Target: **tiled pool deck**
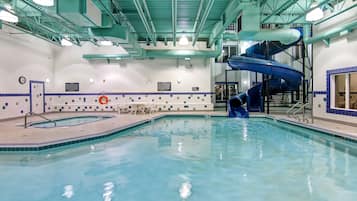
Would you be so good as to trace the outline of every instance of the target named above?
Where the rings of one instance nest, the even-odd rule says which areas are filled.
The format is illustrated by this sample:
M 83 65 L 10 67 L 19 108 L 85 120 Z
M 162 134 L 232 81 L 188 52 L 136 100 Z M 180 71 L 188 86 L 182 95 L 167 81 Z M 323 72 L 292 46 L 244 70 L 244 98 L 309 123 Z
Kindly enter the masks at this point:
M 103 120 L 91 123 L 68 127 L 42 128 L 31 128 L 23 129 L 24 119 L 22 118 L 4 121 L 0 121 L 0 146 L 1 150 L 5 150 L 10 147 L 13 148 L 15 147 L 20 148 L 27 147 L 34 148 L 29 150 L 39 150 L 53 147 L 53 145 L 64 144 L 69 144 L 73 142 L 83 141 L 89 138 L 100 138 L 114 132 L 122 130 L 165 115 L 209 115 L 222 116 L 226 115 L 225 112 L 173 112 L 157 113 L 150 115 L 135 115 L 111 113 L 95 113 L 56 113 L 46 114 L 46 117 L 53 119 L 57 119 L 76 116 L 99 115 L 111 115 L 113 118 Z M 324 130 L 343 137 L 352 138 L 357 140 L 357 127 L 321 120 L 315 120 L 313 124 L 307 124 L 308 126 Z M 281 115 L 272 115 L 271 117 L 280 120 L 302 124 L 295 120 Z M 31 117 L 30 122 L 43 121 L 39 117 Z M 264 116 L 264 114 L 253 114 L 250 116 Z

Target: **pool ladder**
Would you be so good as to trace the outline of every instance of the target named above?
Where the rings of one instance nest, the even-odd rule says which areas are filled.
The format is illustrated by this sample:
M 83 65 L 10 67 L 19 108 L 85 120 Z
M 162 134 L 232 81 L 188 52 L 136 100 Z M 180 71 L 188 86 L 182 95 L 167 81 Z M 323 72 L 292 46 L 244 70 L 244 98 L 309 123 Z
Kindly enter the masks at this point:
M 31 116 L 37 116 L 50 122 L 54 123 L 54 127 L 56 127 L 56 121 L 50 119 L 41 114 L 35 113 L 34 113 L 28 112 L 30 113 L 26 113 L 24 117 L 24 128 L 27 128 L 28 126 L 28 118 Z
M 298 102 L 292 106 L 286 113 L 288 117 L 293 117 L 299 121 L 303 121 L 304 122 L 309 123 L 309 119 L 306 116 L 306 109 L 308 105 L 309 107 L 309 103 Z M 302 115 L 302 118 L 299 117 L 299 113 L 303 114 Z

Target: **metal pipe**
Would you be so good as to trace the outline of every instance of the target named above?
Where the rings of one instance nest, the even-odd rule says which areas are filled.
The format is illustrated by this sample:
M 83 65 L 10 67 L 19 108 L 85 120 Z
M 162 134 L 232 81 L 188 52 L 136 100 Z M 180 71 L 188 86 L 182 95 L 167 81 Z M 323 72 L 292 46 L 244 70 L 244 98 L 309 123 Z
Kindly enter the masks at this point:
M 152 20 L 150 12 L 146 2 L 146 0 L 143 0 L 143 3 L 145 11 L 147 14 L 149 21 L 151 25 L 152 30 L 155 36 L 156 31 L 155 27 L 153 23 L 153 20 Z
M 172 0 L 172 24 L 173 40 L 173 46 L 176 46 L 176 31 L 177 15 L 177 0 Z
M 351 22 L 337 27 L 331 29 L 314 37 L 310 38 L 304 39 L 305 44 L 309 44 L 314 43 L 318 41 L 325 40 L 339 35 L 341 32 L 348 31 L 348 32 L 353 30 L 357 28 L 357 20 L 355 20 Z
M 343 13 L 345 13 L 345 12 L 354 8 L 357 7 L 357 4 L 354 4 L 344 9 L 337 12 L 332 13 L 332 14 L 327 17 L 320 20 L 314 23 L 314 25 L 318 25 L 331 19 L 334 17 L 335 17 Z
M 156 38 L 155 38 L 153 33 L 148 23 L 142 8 L 140 2 L 137 1 L 139 0 L 133 0 L 135 6 L 142 21 L 146 31 L 147 31 L 149 37 L 156 47 Z
M 202 11 L 203 6 L 203 2 L 204 4 L 205 0 L 200 0 L 199 8 L 198 9 L 197 16 L 196 16 L 193 28 L 193 30 L 196 30 L 198 21 L 199 21 L 200 16 Z
M 202 18 L 199 25 L 198 26 L 197 31 L 195 30 L 194 29 L 195 33 L 192 44 L 192 46 L 196 46 L 195 45 L 198 39 L 199 35 L 202 30 L 204 26 L 211 9 L 212 9 L 214 2 L 214 0 L 210 0 L 206 9 L 203 14 Z

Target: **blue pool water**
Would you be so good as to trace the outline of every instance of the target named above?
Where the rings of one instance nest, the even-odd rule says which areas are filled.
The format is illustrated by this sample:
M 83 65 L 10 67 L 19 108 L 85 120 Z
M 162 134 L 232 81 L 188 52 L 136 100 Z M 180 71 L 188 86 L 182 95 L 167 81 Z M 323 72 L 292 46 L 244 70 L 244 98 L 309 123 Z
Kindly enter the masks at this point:
M 1 201 L 61 201 L 65 200 L 88 201 L 144 201 L 174 200 L 211 201 L 230 201 L 234 200 L 265 201 L 355 201 L 357 197 L 357 147 L 356 143 L 308 130 L 262 118 L 239 119 L 192 117 L 166 117 L 150 123 L 119 133 L 109 139 L 38 152 L 0 153 L 0 191 Z
M 77 117 L 65 118 L 52 121 L 48 121 L 32 123 L 31 126 L 31 127 L 40 128 L 49 128 L 58 127 L 73 126 L 82 124 L 89 123 L 97 121 L 107 119 L 112 117 L 106 116 L 79 116 Z

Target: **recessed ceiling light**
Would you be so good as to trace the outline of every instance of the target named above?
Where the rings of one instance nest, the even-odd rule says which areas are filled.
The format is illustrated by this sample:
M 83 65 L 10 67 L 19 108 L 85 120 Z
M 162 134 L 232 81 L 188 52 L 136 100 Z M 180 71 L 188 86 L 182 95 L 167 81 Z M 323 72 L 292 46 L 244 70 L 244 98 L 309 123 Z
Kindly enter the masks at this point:
M 100 46 L 113 46 L 113 42 L 111 41 L 100 41 L 98 42 Z
M 13 23 L 17 23 L 18 21 L 18 17 L 11 12 L 8 11 L 12 11 L 11 8 L 11 6 L 7 5 L 5 5 L 5 6 L 7 10 L 4 9 L 0 10 L 0 20 L 1 20 Z
M 324 16 L 324 14 L 321 8 L 315 6 L 319 5 L 316 3 L 312 3 L 310 7 L 311 8 L 315 7 L 316 8 L 307 13 L 305 18 L 307 22 L 308 21 L 316 21 L 322 19 Z
M 44 6 L 53 6 L 54 4 L 54 0 L 33 0 L 33 2 L 39 5 Z
M 179 45 L 188 45 L 189 43 L 188 38 L 184 35 L 182 36 L 181 37 L 179 41 Z
M 64 38 L 62 39 L 61 40 L 61 45 L 64 46 L 71 46 L 74 44 L 72 42 Z

